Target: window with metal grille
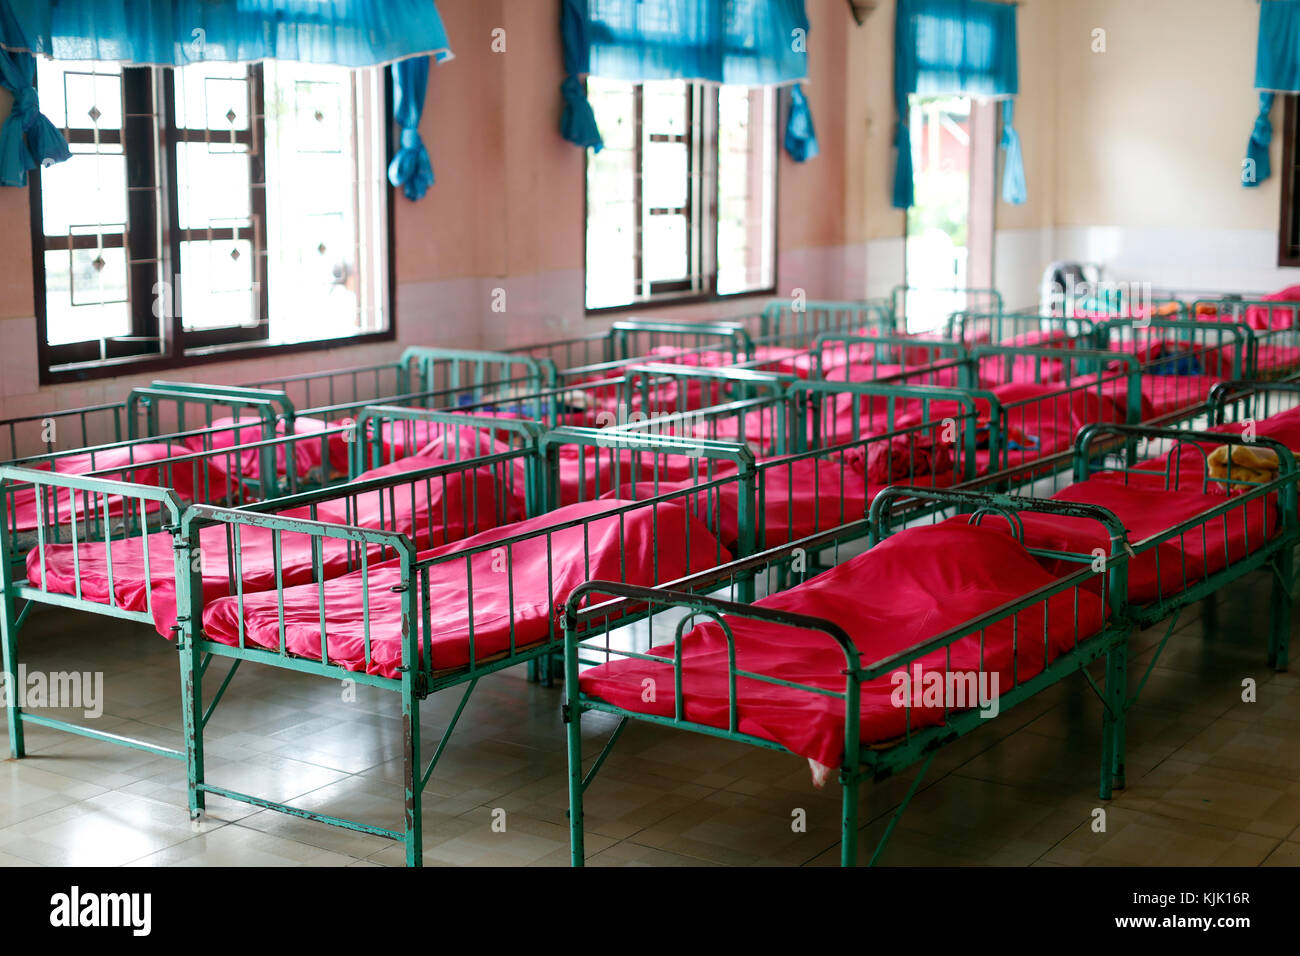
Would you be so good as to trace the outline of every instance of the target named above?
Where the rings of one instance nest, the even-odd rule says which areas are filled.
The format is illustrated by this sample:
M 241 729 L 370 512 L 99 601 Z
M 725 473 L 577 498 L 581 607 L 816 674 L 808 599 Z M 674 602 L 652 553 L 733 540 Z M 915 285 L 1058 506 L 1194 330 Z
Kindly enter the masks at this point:
M 737 294 L 771 292 L 775 286 L 776 141 L 776 91 L 770 88 L 750 88 L 681 81 L 622 83 L 591 77 L 589 94 L 606 147 L 587 160 L 586 303 L 589 311 L 661 301 L 675 303 Z
M 65 132 L 73 157 L 33 175 L 31 188 L 38 337 L 43 381 L 166 367 L 247 348 L 265 349 L 391 335 L 391 273 L 388 262 L 389 195 L 385 179 L 387 95 L 382 72 L 269 61 L 253 66 L 204 62 L 174 70 L 38 60 L 38 81 L 44 113 Z

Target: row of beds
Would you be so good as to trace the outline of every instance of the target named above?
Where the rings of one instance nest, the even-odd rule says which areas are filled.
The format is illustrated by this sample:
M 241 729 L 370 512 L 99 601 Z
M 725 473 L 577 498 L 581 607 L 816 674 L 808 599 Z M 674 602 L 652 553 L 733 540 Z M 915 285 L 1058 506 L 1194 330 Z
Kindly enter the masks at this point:
M 547 684 L 564 668 L 573 863 L 584 862 L 582 798 L 629 719 L 659 723 L 804 756 L 819 787 L 834 773 L 843 790 L 842 862 L 858 862 L 858 786 L 920 764 L 909 798 L 939 746 L 979 725 L 978 709 L 896 696 L 896 675 L 997 674 L 1002 710 L 1081 669 L 1104 703 L 1101 796 L 1123 785 L 1128 633 L 1175 616 L 1180 609 L 1260 567 L 1275 575 L 1267 659 L 1285 669 L 1297 525 L 1294 448 L 1300 448 L 1300 358 L 1287 299 L 1185 303 L 1172 297 L 1148 314 L 1043 316 L 993 311 L 956 313 L 938 334 L 900 335 L 892 302 L 774 304 L 755 318 L 705 324 L 623 321 L 601 335 L 499 353 L 409 348 L 394 362 L 228 387 L 158 381 L 113 404 L 0 423 L 13 451 L 36 426 L 51 447 L 73 430 L 87 447 L 18 458 L 0 468 L 4 665 L 14 679 L 23 621 L 38 604 L 137 621 L 176 644 L 185 745 L 172 749 L 7 704 L 11 752 L 23 757 L 26 724 L 68 731 L 185 761 L 192 815 L 210 794 L 402 841 L 408 865 L 422 863 L 421 796 L 480 678 L 520 663 Z M 207 780 L 203 731 L 242 664 L 271 666 L 398 691 L 404 719 L 405 820 L 393 829 L 280 803 Z M 430 757 L 420 741 L 420 701 L 454 687 L 462 696 Z M 593 710 L 616 715 L 616 729 L 592 761 L 585 761 L 581 715 Z M 230 668 L 205 694 L 206 671 L 219 658 Z M 1246 470 L 1261 452 L 1273 452 L 1271 471 Z M 871 860 L 875 861 L 908 800 L 902 800 Z M 1085 668 L 1105 656 L 1103 685 Z M 1212 451 L 1233 451 L 1217 469 Z

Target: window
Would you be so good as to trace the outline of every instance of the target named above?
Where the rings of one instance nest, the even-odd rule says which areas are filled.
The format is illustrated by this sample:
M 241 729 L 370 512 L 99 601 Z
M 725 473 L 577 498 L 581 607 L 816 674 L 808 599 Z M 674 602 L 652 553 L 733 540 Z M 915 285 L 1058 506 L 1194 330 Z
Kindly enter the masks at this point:
M 588 91 L 606 147 L 599 153 L 589 154 L 587 167 L 586 302 L 589 311 L 660 300 L 669 301 L 775 290 L 776 91 L 770 88 L 751 88 L 680 81 L 657 81 L 634 85 L 591 78 Z
M 987 311 L 987 299 L 964 291 L 992 287 L 992 248 L 996 186 L 996 144 L 999 137 L 994 101 L 959 96 L 927 97 L 913 95 L 910 99 L 915 196 L 906 218 L 905 274 L 907 288 L 903 304 L 908 332 L 930 331 L 942 326 L 953 311 L 963 310 Z
M 175 69 L 37 60 L 42 110 L 65 133 L 73 158 L 32 176 L 34 261 L 43 380 L 127 371 L 115 366 L 144 362 L 160 367 L 241 346 L 279 346 L 391 333 L 387 184 L 384 178 L 387 110 L 382 72 L 269 61 L 253 66 L 207 62 Z

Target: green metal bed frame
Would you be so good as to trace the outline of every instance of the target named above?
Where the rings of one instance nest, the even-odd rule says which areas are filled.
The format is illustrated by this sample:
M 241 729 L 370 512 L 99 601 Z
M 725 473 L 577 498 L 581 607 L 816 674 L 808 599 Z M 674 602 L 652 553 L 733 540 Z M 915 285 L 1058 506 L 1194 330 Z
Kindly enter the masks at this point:
M 1060 333 L 1062 342 L 1081 343 L 1091 346 L 1095 344 L 1095 321 L 1078 317 L 1048 316 L 1032 313 L 983 312 L 964 310 L 950 314 L 945 330 L 945 338 L 972 346 L 980 344 L 1005 345 L 1018 338 L 1035 333 Z
M 183 609 L 177 641 L 180 652 L 190 814 L 197 816 L 203 811 L 207 793 L 346 829 L 389 837 L 403 843 L 407 865 L 422 865 L 422 795 L 479 679 L 499 670 L 544 659 L 562 649 L 563 640 L 558 621 L 552 619 L 548 638 L 516 647 L 512 623 L 510 652 L 499 658 L 479 662 L 473 648 L 473 598 L 466 605 L 470 623 L 470 665 L 448 672 L 433 671 L 430 656 L 421 653 L 420 633 L 430 633 L 429 577 L 433 568 L 465 562 L 468 576 L 471 558 L 482 552 L 504 548 L 508 574 L 512 546 L 536 535 L 504 536 L 476 547 L 422 560 L 404 535 L 238 510 L 196 505 L 183 511 L 177 536 L 178 604 Z M 244 663 L 258 663 L 334 679 L 349 679 L 400 694 L 404 727 L 405 813 L 401 829 L 387 828 L 277 802 L 207 782 L 204 766 L 202 731 L 222 698 L 235 668 Z M 198 544 L 199 529 L 212 524 L 269 528 L 277 540 L 285 533 L 380 544 L 398 554 L 401 596 L 403 665 L 398 679 L 347 669 L 329 660 L 323 625 L 320 660 L 298 657 L 286 650 L 283 623 L 283 588 L 276 589 L 281 623 L 279 651 L 264 650 L 247 644 L 232 646 L 206 638 L 199 627 L 203 613 L 202 588 L 189 558 Z M 570 519 L 547 527 L 547 538 L 555 532 L 714 491 L 724 481 L 752 480 L 752 458 L 744 447 L 697 441 L 700 458 L 730 461 L 739 465 L 738 475 L 701 481 L 694 488 L 647 503 L 632 503 L 581 519 Z M 464 688 L 457 707 L 427 765 L 422 754 L 419 719 L 420 703 L 427 695 L 452 688 Z M 232 672 L 205 706 L 202 685 L 207 660 L 219 658 L 232 660 Z M 679 454 L 679 444 L 662 439 L 623 435 L 617 438 L 648 454 Z M 371 656 L 370 620 L 363 620 L 367 661 Z M 562 439 L 550 434 L 540 439 L 545 450 Z M 363 563 L 361 574 L 366 581 L 369 565 Z
M 305 521 L 312 526 L 333 527 L 314 520 L 319 504 L 343 498 L 349 511 L 359 495 L 378 492 L 393 514 L 396 495 L 420 482 L 434 483 L 485 468 L 501 468 L 511 460 L 536 458 L 539 426 L 524 422 L 497 423 L 519 436 L 519 447 L 458 462 L 432 463 L 426 468 L 244 505 L 238 509 L 217 509 L 243 516 L 244 523 L 276 527 L 278 522 Z M 0 641 L 3 645 L 5 669 L 10 681 L 16 680 L 19 657 L 18 635 L 32 608 L 40 603 L 153 626 L 153 591 L 149 549 L 142 544 L 147 608 L 140 612 L 120 606 L 116 598 L 111 550 L 107 555 L 108 602 L 83 598 L 79 565 L 74 558 L 75 594 L 49 592 L 43 580 L 39 588 L 17 577 L 11 561 L 0 562 L 0 589 L 4 606 L 0 608 Z M 190 509 L 214 507 L 210 505 L 186 505 L 171 489 L 89 476 L 35 472 L 15 466 L 0 465 L 0 482 L 20 481 L 40 488 L 73 489 L 105 502 L 110 494 L 139 502 L 139 509 L 161 511 L 160 528 L 141 524 L 136 531 L 121 534 L 106 519 L 87 525 L 84 537 L 77 534 L 75 524 L 71 544 L 102 541 L 107 545 L 126 536 L 144 538 L 153 531 L 169 532 L 178 540 L 185 529 L 182 520 Z M 7 704 L 11 754 L 16 758 L 24 756 L 23 723 L 36 724 L 181 760 L 186 752 L 101 731 L 23 710 L 11 694 Z M 395 537 L 410 541 L 392 531 L 372 528 L 353 528 L 339 536 L 353 542 L 389 544 Z M 178 620 L 187 613 L 179 595 L 182 580 L 199 571 L 186 562 L 175 566 L 185 572 L 178 577 Z M 238 572 L 240 543 L 237 538 L 227 541 L 228 558 Z M 311 518 L 287 519 L 277 512 L 306 507 Z M 8 532 L 0 525 L 0 552 L 9 553 Z M 503 518 L 504 479 L 498 489 L 497 512 Z M 313 554 L 314 573 L 319 577 L 322 557 L 318 548 Z M 41 533 L 37 544 L 43 568 L 44 550 L 49 543 Z M 275 548 L 276 580 L 280 580 L 279 547 Z M 201 665 L 205 670 L 211 661 L 209 657 Z M 355 559 L 365 564 L 364 554 Z M 18 600 L 26 602 L 20 610 Z
M 1294 377 L 1279 381 L 1244 381 L 1221 383 L 1212 389 L 1207 403 L 1210 423 L 1218 425 L 1250 419 L 1259 420 L 1300 407 L 1300 377 Z M 1275 398 L 1280 402 L 1287 397 L 1293 399 L 1284 407 L 1271 407 Z
M 894 316 L 887 301 L 879 300 L 848 301 L 816 300 L 801 302 L 774 300 L 765 307 L 758 319 L 756 345 L 802 348 L 813 347 L 820 336 L 861 335 L 870 331 L 886 335 L 895 329 Z
M 1300 356 L 1288 361 L 1263 367 L 1260 358 L 1261 349 L 1271 346 L 1292 349 L 1300 353 L 1300 302 L 1275 301 L 1262 298 L 1235 295 L 1212 299 L 1202 298 L 1194 300 L 1189 308 L 1194 317 L 1203 309 L 1212 309 L 1220 319 L 1244 323 L 1250 309 L 1264 310 L 1266 328 L 1251 328 L 1252 369 L 1257 380 L 1275 380 L 1293 375 L 1300 370 Z
M 1130 604 L 1130 614 L 1135 624 L 1143 629 L 1169 619 L 1169 624 L 1151 666 L 1175 629 L 1182 610 L 1253 571 L 1267 570 L 1272 581 L 1267 663 L 1279 672 L 1287 669 L 1292 602 L 1296 589 L 1294 547 L 1300 540 L 1300 524 L 1297 519 L 1298 474 L 1292 450 L 1270 438 L 1224 433 L 1125 425 L 1091 425 L 1081 430 L 1075 442 L 1074 478 L 1077 483 L 1102 470 L 1123 475 L 1126 483 L 1131 476 L 1164 477 L 1166 490 L 1176 491 L 1184 477 L 1177 452 L 1184 448 L 1195 448 L 1205 464 L 1200 492 L 1218 485 L 1235 492 L 1220 506 L 1189 519 L 1149 539 L 1132 544 L 1135 554 L 1155 549 L 1157 574 L 1159 579 L 1160 561 L 1157 545 L 1191 534 L 1204 540 L 1206 526 L 1212 522 L 1223 522 L 1227 549 L 1227 525 L 1241 505 L 1260 498 L 1267 518 L 1270 496 L 1276 495 L 1277 536 L 1252 548 L 1249 538 L 1249 522 L 1243 522 L 1247 555 L 1233 562 L 1225 552 L 1226 568 L 1198 579 L 1189 578 L 1185 555 L 1181 566 L 1182 586 L 1170 595 L 1162 595 L 1149 605 Z M 1209 478 L 1206 445 L 1265 447 L 1277 453 L 1280 464 L 1278 478 L 1261 486 L 1234 479 L 1230 461 L 1226 480 Z M 1167 466 L 1162 472 L 1108 459 L 1103 449 L 1135 440 L 1168 444 Z
M 633 719 L 788 753 L 779 743 L 739 731 L 736 680 L 744 678 L 845 702 L 845 754 L 837 776 L 841 789 L 841 865 L 856 866 L 859 819 L 858 794 L 863 781 L 884 779 L 921 764 L 908 792 L 891 818 L 869 862 L 876 863 L 938 749 L 975 729 L 984 720 L 977 710 L 948 712 L 943 725 L 908 733 L 895 747 L 870 748 L 860 741 L 859 699 L 861 686 L 1057 595 L 1081 587 L 1094 575 L 1089 569 L 1080 571 L 944 633 L 875 662 L 864 662 L 847 633 L 829 620 L 706 596 L 703 592 L 723 586 L 739 576 L 753 577 L 789 564 L 796 550 L 811 551 L 823 546 L 818 534 L 658 589 L 592 581 L 573 592 L 565 606 L 565 717 L 569 756 L 569 815 L 572 865 L 584 865 L 583 798 L 628 722 Z M 895 504 L 906 503 L 909 517 L 914 499 L 926 500 L 933 508 L 972 512 L 972 522 L 991 516 L 1002 516 L 1013 530 L 1019 527 L 1018 512 L 1031 510 L 1094 520 L 1102 524 L 1112 542 L 1102 599 L 1111 612 L 1110 625 L 1099 635 L 1089 636 L 1046 665 L 1041 673 L 999 696 L 1001 710 L 1008 709 L 1071 674 L 1082 672 L 1105 705 L 1100 795 L 1107 800 L 1114 786 L 1123 786 L 1123 711 L 1116 706 L 1125 684 L 1128 624 L 1123 613 L 1128 542 L 1121 523 L 1104 508 L 962 491 L 891 487 L 875 499 L 865 523 L 873 546 L 895 531 L 890 513 Z M 668 660 L 630 651 L 593 647 L 593 642 L 607 637 L 628 605 L 686 613 L 673 629 L 676 714 L 672 717 L 644 714 L 615 706 L 579 690 L 580 666 L 605 662 L 595 656 Z M 845 655 L 845 689 L 839 693 L 736 668 L 735 644 L 725 620 L 730 615 L 818 633 Z M 698 616 L 722 625 L 729 647 L 728 680 L 731 688 L 727 728 L 687 720 L 684 714 L 680 642 L 688 624 Z M 581 716 L 593 710 L 618 717 L 620 721 L 588 769 L 583 766 Z M 1084 668 L 1104 655 L 1107 659 L 1106 690 L 1100 690 Z M 1076 555 L 1080 564 L 1091 564 L 1093 555 Z M 602 598 L 600 603 L 582 606 L 591 595 Z
M 793 682 L 738 671 L 729 630 L 731 701 L 727 729 L 686 721 L 682 694 L 680 642 L 688 622 L 701 615 L 725 625 L 726 614 L 823 632 L 846 653 L 845 694 L 830 694 L 846 704 L 846 758 L 838 776 L 843 789 L 841 863 L 852 866 L 857 860 L 857 784 L 868 777 L 882 778 L 920 762 L 922 768 L 888 823 L 870 861 L 876 862 L 923 776 L 936 748 L 978 725 L 978 716 L 968 711 L 946 726 L 911 735 L 898 747 L 864 753 L 856 734 L 856 688 L 986 625 L 1030 605 L 1030 597 L 864 669 L 847 635 L 830 622 L 701 596 L 696 588 L 771 570 L 789 562 L 793 550 L 813 551 L 826 532 L 677 583 L 671 590 L 636 588 L 592 582 L 572 595 L 566 607 L 565 683 L 570 763 L 570 822 L 573 865 L 583 865 L 582 798 L 630 718 L 780 750 L 772 741 L 739 732 L 735 688 L 737 676 L 800 689 Z M 949 490 L 890 487 L 875 498 L 867 520 L 873 545 L 890 532 L 895 508 L 903 504 L 905 521 L 914 521 L 919 514 L 938 517 L 947 505 L 962 504 L 958 510 L 1002 517 L 1021 541 L 1017 511 L 1032 510 L 1100 520 L 1112 545 L 1105 565 L 1112 616 L 1106 640 L 1090 640 L 1025 684 L 1024 696 L 1002 697 L 1006 707 L 1078 669 L 1104 704 L 1101 799 L 1125 784 L 1126 721 L 1174 629 L 1179 611 L 1255 570 L 1269 570 L 1273 580 L 1269 665 L 1284 670 L 1295 577 L 1292 554 L 1300 535 L 1297 517 L 1297 473 L 1293 454 L 1278 442 L 1254 439 L 1277 452 L 1282 465 L 1278 478 L 1258 486 L 1227 480 L 1243 492 L 1151 538 L 1130 544 L 1124 527 L 1113 514 L 1096 506 Z M 675 629 L 676 714 L 670 718 L 629 711 L 577 691 L 580 665 L 604 662 L 591 656 L 593 639 L 607 638 L 620 600 L 688 611 Z M 1127 599 L 1127 564 L 1146 551 L 1200 529 L 1270 496 L 1278 501 L 1278 536 L 1253 548 L 1246 541 L 1246 556 L 1191 584 L 1178 593 L 1146 606 L 1132 606 Z M 1127 425 L 1095 425 L 1083 430 L 1076 441 L 1075 458 L 1082 479 L 1118 437 L 1126 460 L 1131 451 L 1131 439 L 1159 439 L 1175 443 L 1232 443 L 1233 435 Z M 1127 634 L 1172 617 L 1153 659 L 1130 695 L 1127 674 Z M 581 714 L 594 709 L 621 719 L 588 771 L 583 769 Z M 1042 557 L 1086 564 L 1096 557 L 1053 550 L 1030 549 Z M 1084 667 L 1105 654 L 1105 690 L 1101 689 Z M 1089 576 L 1079 571 L 1046 590 L 1055 593 Z M 615 595 L 615 600 L 584 608 L 581 604 L 588 594 Z M 648 655 L 616 650 L 612 656 L 651 659 Z M 916 500 L 942 505 L 917 511 Z

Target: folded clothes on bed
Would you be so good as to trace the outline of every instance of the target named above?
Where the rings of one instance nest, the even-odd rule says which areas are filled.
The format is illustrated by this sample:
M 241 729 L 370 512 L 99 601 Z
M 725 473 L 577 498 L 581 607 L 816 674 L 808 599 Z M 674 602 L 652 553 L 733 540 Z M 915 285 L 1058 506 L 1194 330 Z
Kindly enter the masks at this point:
M 790 590 L 759 600 L 757 606 L 816 617 L 835 623 L 851 637 L 865 667 L 966 624 L 1055 581 L 1011 536 L 995 530 L 953 523 L 901 531 L 867 551 Z M 1090 592 L 1068 589 L 919 659 L 922 674 L 984 674 L 994 698 L 1042 671 L 1045 663 L 1101 632 L 1105 619 L 1100 599 Z M 738 731 L 776 742 L 814 762 L 814 769 L 839 766 L 844 760 L 844 702 L 815 692 L 737 677 Z M 728 615 L 724 619 L 734 640 L 736 669 L 839 693 L 845 690 L 845 655 L 826 633 Z M 648 652 L 666 658 L 663 663 L 619 658 L 589 669 L 580 678 L 581 691 L 632 712 L 672 716 L 676 706 L 671 645 L 661 645 Z M 728 639 L 722 627 L 711 621 L 694 628 L 682 638 L 684 712 L 687 720 L 713 727 L 728 727 Z M 944 705 L 904 697 L 911 706 L 900 706 L 900 677 L 916 673 L 909 664 L 861 686 L 861 737 L 863 744 L 882 744 L 944 721 Z
M 1232 492 L 1236 489 L 1206 479 L 1215 477 L 1209 458 L 1219 445 L 1215 442 L 1196 442 L 1182 441 L 1174 451 L 1143 461 L 1124 479 L 1122 475 L 1114 475 L 1115 480 L 1127 480 L 1129 484 L 1194 491 L 1202 491 L 1221 496 Z M 1291 450 L 1300 459 L 1300 408 L 1295 408 L 1262 419 L 1222 424 L 1206 429 L 1211 433 L 1243 434 L 1248 425 L 1256 437 L 1275 440 Z M 1234 479 L 1239 478 L 1238 469 L 1234 466 Z M 1111 473 L 1103 472 L 1096 477 L 1104 477 Z
M 682 503 L 661 503 L 603 517 L 604 513 L 633 503 L 613 500 L 577 504 L 419 554 L 420 562 L 429 561 L 428 628 L 420 622 L 421 652 L 430 654 L 434 672 L 465 667 L 472 658 L 480 663 L 560 634 L 556 613 L 576 587 L 594 578 L 651 586 L 711 568 L 732 557 Z M 390 677 L 398 676 L 402 661 L 402 595 L 391 590 L 399 583 L 400 569 L 393 561 L 325 582 L 323 600 L 319 586 L 311 584 L 283 589 L 284 640 L 290 654 L 316 660 L 321 657 L 321 621 L 324 616 L 329 661 L 345 668 Z M 266 648 L 280 647 L 280 610 L 275 591 L 246 595 L 243 602 L 243 636 L 248 645 Z M 212 640 L 237 646 L 240 639 L 240 602 L 229 596 L 209 603 L 203 614 L 204 633 Z M 368 620 L 371 645 L 368 661 L 364 644 Z M 368 617 L 363 610 L 363 593 L 369 592 Z M 491 545 L 520 536 L 525 539 L 496 547 Z
M 1207 460 L 1210 478 L 1259 484 L 1274 480 L 1278 477 L 1280 466 L 1279 457 L 1273 449 L 1264 447 L 1253 447 L 1249 445 L 1220 445 L 1211 452 Z

